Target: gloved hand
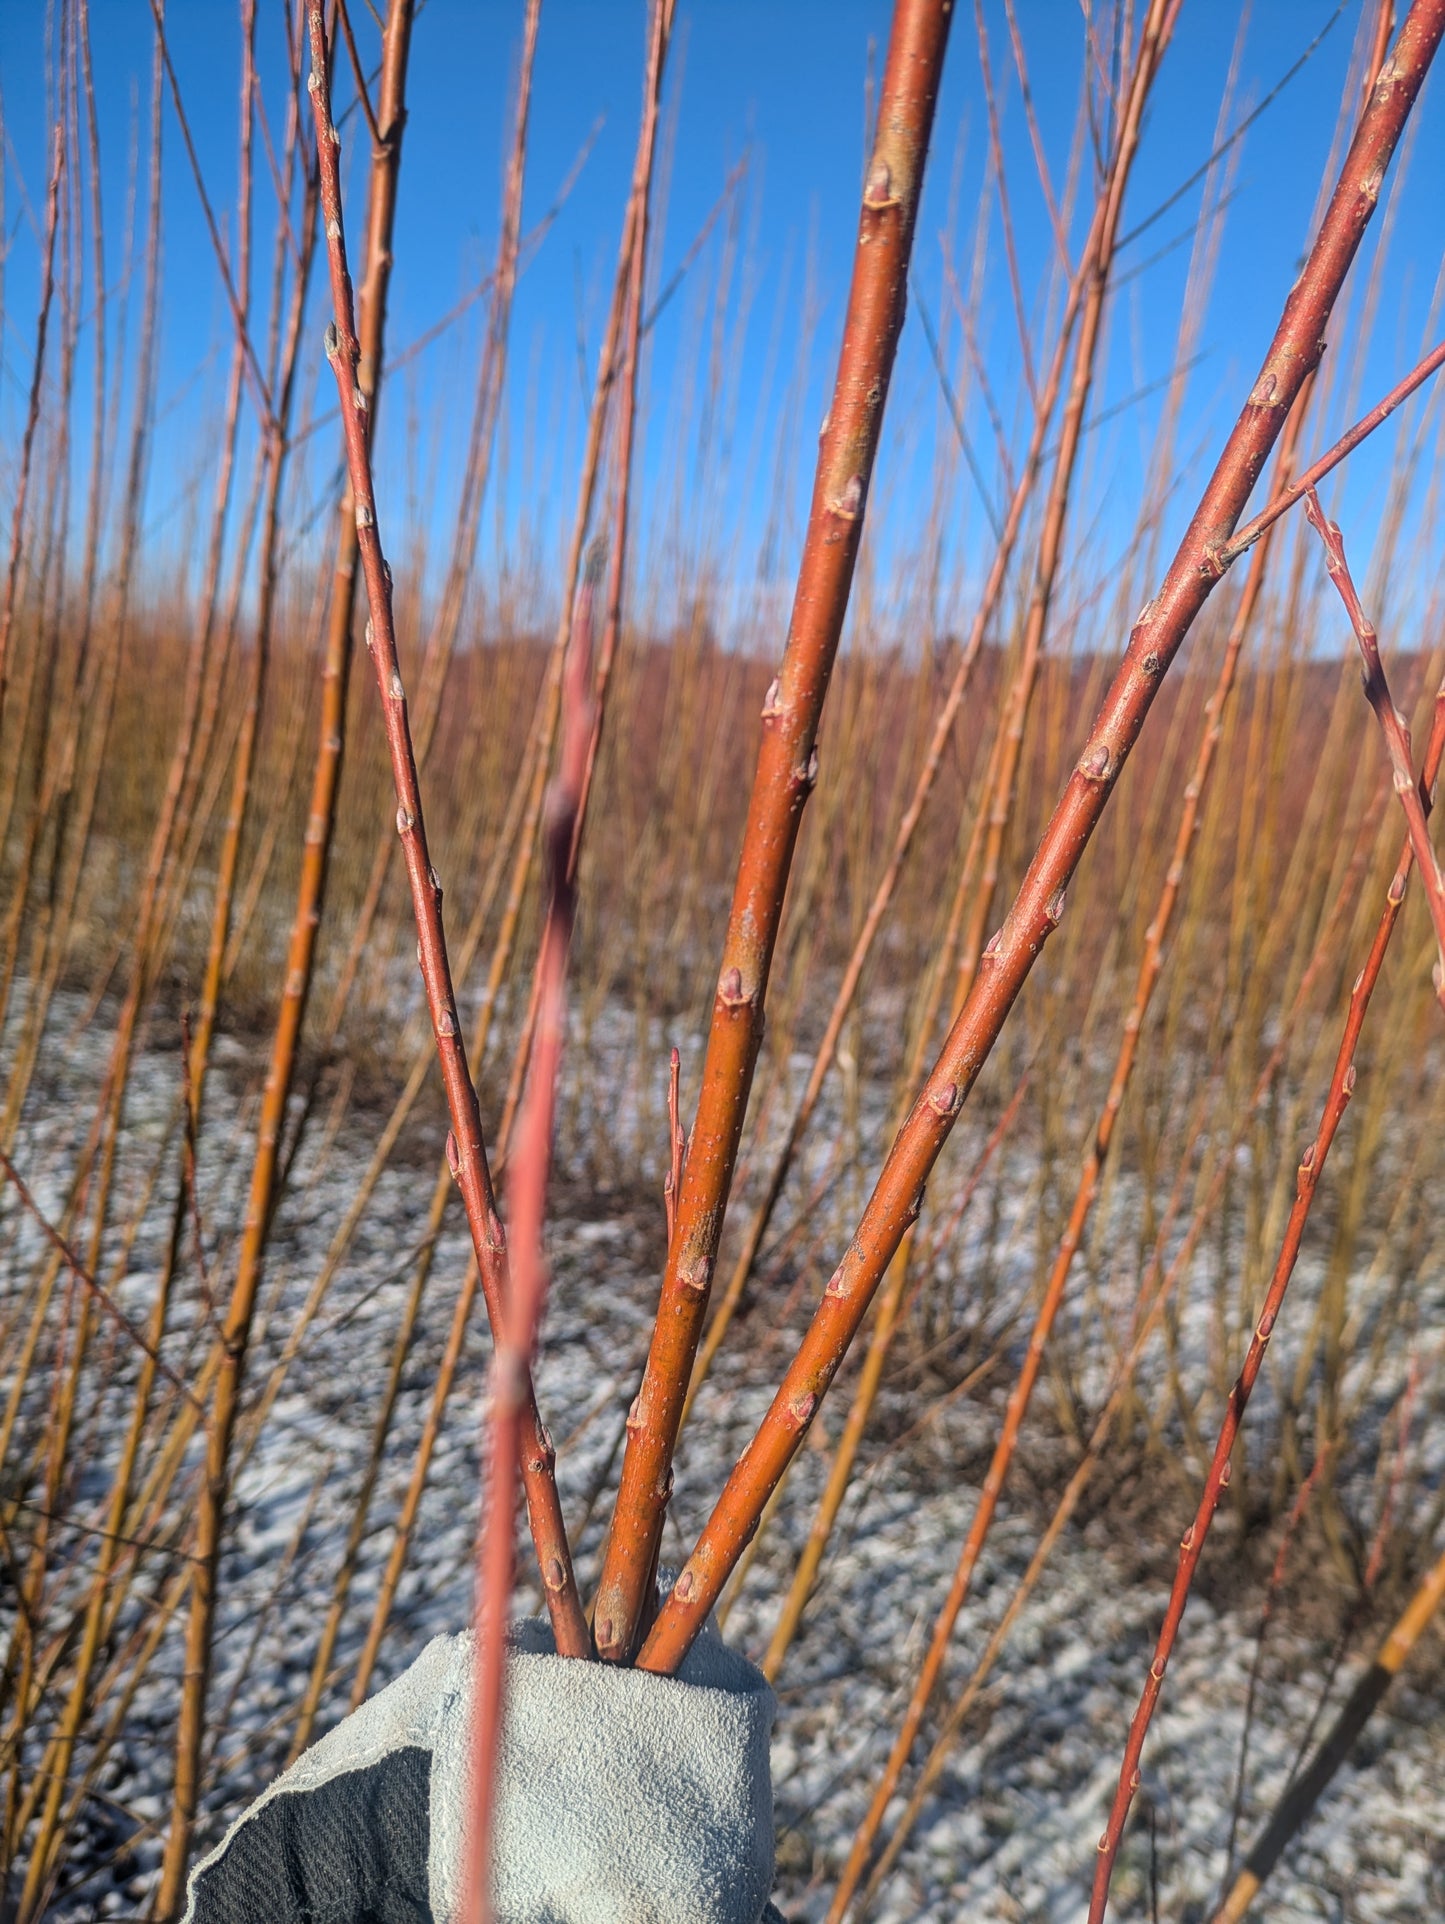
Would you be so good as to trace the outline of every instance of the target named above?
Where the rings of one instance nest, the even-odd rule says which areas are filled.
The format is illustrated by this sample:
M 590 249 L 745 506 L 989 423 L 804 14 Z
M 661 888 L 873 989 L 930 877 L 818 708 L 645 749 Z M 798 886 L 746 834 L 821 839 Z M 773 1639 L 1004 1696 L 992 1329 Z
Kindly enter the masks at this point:
M 708 1626 L 675 1678 L 557 1658 L 547 1623 L 527 1619 L 510 1632 L 493 1854 L 493 1893 L 498 1924 L 758 1924 L 768 1906 L 775 1857 L 768 1739 L 776 1705 L 765 1679 Z M 411 1667 L 311 1748 L 262 1795 L 190 1877 L 185 1924 L 460 1924 L 469 1797 L 472 1635 L 434 1638 Z

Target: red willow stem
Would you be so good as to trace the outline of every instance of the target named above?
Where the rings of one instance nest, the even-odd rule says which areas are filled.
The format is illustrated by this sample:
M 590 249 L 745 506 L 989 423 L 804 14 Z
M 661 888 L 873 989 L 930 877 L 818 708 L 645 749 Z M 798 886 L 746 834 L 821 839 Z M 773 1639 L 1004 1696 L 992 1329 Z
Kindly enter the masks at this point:
M 1376 630 L 1364 611 L 1346 559 L 1340 526 L 1325 516 L 1313 486 L 1306 495 L 1306 517 L 1325 547 L 1328 573 L 1346 609 L 1361 655 L 1364 692 L 1380 726 L 1391 766 L 1393 786 L 1404 811 L 1415 861 L 1419 867 L 1439 951 L 1433 979 L 1438 998 L 1445 1004 L 1445 882 L 1425 823 L 1429 800 L 1423 798 L 1412 769 L 1408 728 L 1391 696 L 1380 653 Z
M 762 737 L 710 1026 L 696 1115 L 643 1383 L 631 1415 L 618 1498 L 595 1608 L 598 1649 L 609 1658 L 626 1659 L 633 1650 L 672 1484 L 672 1455 L 704 1317 L 762 1029 L 768 978 L 801 815 L 816 778 L 816 736 L 849 597 L 869 482 L 906 303 L 906 281 L 924 165 L 952 12 L 947 0 L 896 0 L 883 82 L 876 142 L 868 169 L 837 376 L 822 438 L 789 635 L 780 669 L 764 703 Z
M 1179 1164 L 1171 1193 L 1162 1212 L 1151 1255 L 1136 1297 L 1127 1351 L 1118 1362 L 1084 1454 L 1033 1555 L 1027 1569 L 961 1693 L 943 1719 L 941 1729 L 897 1823 L 864 1888 L 864 1904 L 874 1896 L 902 1850 L 962 1724 L 1041 1575 L 1101 1456 L 1137 1367 L 1193 1257 L 1206 1226 L 1220 1203 L 1236 1156 L 1283 1067 L 1291 1037 L 1309 1000 L 1319 973 L 1334 952 L 1333 941 L 1341 916 L 1356 897 L 1358 876 L 1363 872 L 1372 826 L 1360 839 L 1269 1054 L 1242 1109 L 1235 1115 L 1227 1140 L 1212 1152 L 1212 1172 L 1165 1270 L 1164 1254 L 1190 1166 L 1187 1155 Z M 829 1924 L 840 1918 L 855 1886 L 845 1874 L 828 1912 Z M 1204 1121 L 1203 1097 L 1188 1135 L 1193 1139 Z
M 486 1514 L 479 1541 L 472 1722 L 472 1803 L 465 1917 L 491 1924 L 490 1861 L 502 1724 L 508 1614 L 515 1572 L 515 1495 L 530 1389 L 529 1372 L 546 1295 L 547 1277 L 542 1245 L 546 1195 L 551 1162 L 557 1081 L 565 1037 L 567 960 L 575 914 L 574 834 L 585 781 L 594 717 L 590 688 L 593 579 L 590 567 L 579 597 L 565 673 L 560 767 L 546 801 L 545 820 L 551 892 L 536 973 L 541 986 L 535 1044 L 508 1180 L 512 1279 L 491 1368 L 489 1469 Z
M 480 356 L 467 451 L 456 507 L 450 558 L 438 607 L 422 651 L 414 739 L 420 763 L 425 768 L 442 708 L 442 697 L 472 580 L 482 512 L 490 476 L 495 430 L 505 383 L 512 308 L 520 260 L 520 235 L 532 83 L 542 0 L 526 0 L 511 145 L 504 179 L 500 229 L 484 343 Z M 331 1055 L 358 972 L 369 952 L 372 929 L 390 878 L 397 845 L 383 827 L 377 838 L 370 874 L 333 993 L 318 1057 L 323 1062 Z M 355 525 L 349 498 L 343 505 L 343 527 Z M 366 384 L 366 346 L 363 340 L 362 381 Z M 439 1174 L 440 1196 L 445 1200 L 445 1181 Z M 364 321 L 367 297 L 363 286 L 362 311 Z
M 54 288 L 54 262 L 58 221 L 58 197 L 66 150 L 59 125 L 54 134 L 54 154 L 47 196 L 44 260 L 34 360 L 21 447 L 3 606 L 0 610 L 0 721 L 3 721 L 11 631 L 13 623 L 23 549 L 23 531 L 35 437 L 39 423 L 46 345 Z
M 530 878 L 560 702 L 564 661 L 576 608 L 576 594 L 610 393 L 617 374 L 635 205 L 630 198 L 619 251 L 618 267 L 593 396 L 575 520 L 569 544 L 558 632 L 550 651 L 533 734 L 518 781 L 516 819 L 502 829 L 500 862 L 513 842 L 512 867 L 498 933 L 478 1009 L 471 1048 L 472 1058 L 482 1061 Z M 353 1705 L 362 1699 L 407 1555 L 439 1428 L 460 1354 L 479 1273 L 472 1262 L 459 1293 L 443 1359 L 353 1685 Z M 644 103 L 655 98 L 660 85 L 670 7 L 664 15 L 664 42 L 646 77 Z M 412 1292 L 421 1287 L 436 1242 L 432 1234 L 416 1270 Z M 444 1189 L 434 1193 L 429 1225 L 433 1233 L 440 1220 Z M 574 1654 L 591 1654 L 591 1640 L 584 1619 L 581 1646 Z M 480 905 L 473 930 L 480 931 L 483 910 Z M 420 1085 L 412 1083 L 404 1100 Z
M 442 607 L 422 656 L 422 697 L 427 702 L 428 665 L 435 651 L 448 660 L 467 586 L 501 390 L 518 256 L 532 81 L 542 0 L 526 0 L 510 150 L 503 191 L 495 283 L 472 417 L 472 429 Z M 449 1170 L 438 1168 L 429 1208 L 427 1231 L 392 1347 L 387 1379 L 374 1422 L 369 1455 L 353 1505 L 350 1523 L 289 1753 L 292 1760 L 306 1747 L 331 1672 L 335 1646 L 370 1522 L 371 1505 L 432 1267 L 436 1241 L 448 1198 Z M 419 1094 L 430 1065 L 430 1050 L 423 1042 L 340 1226 L 257 1408 L 258 1426 L 337 1270 L 405 1118 Z M 384 827 L 377 839 L 372 868 L 322 1033 L 319 1053 L 324 1060 L 334 1041 L 396 848 Z M 486 881 L 457 954 L 457 972 L 464 980 L 492 891 Z M 420 731 L 422 757 L 439 708 L 437 673 Z M 347 502 L 348 518 L 354 543 L 354 513 Z
M 865 1869 L 943 1672 L 955 1628 L 992 1525 L 1042 1365 L 1045 1352 L 1098 1192 L 1144 1031 L 1144 1021 L 1163 969 L 1165 945 L 1192 852 L 1239 656 L 1261 592 L 1271 545 L 1266 541 L 1255 551 L 1243 594 L 1231 624 L 1216 684 L 1206 704 L 1203 729 L 1176 828 L 1170 863 L 1146 934 L 1131 1003 L 1125 1017 L 1109 1086 L 1084 1158 L 1066 1226 L 1055 1253 L 973 1515 L 902 1720 L 864 1818 L 855 1835 L 829 1916 L 840 1919 Z M 1287 470 L 1305 401 L 1292 414 L 1279 448 L 1280 472 Z
M 315 6 L 308 17 L 313 71 L 307 82 L 313 103 L 329 271 L 336 319 L 327 332 L 327 351 L 338 386 L 361 561 L 370 612 L 366 636 L 375 672 L 398 804 L 396 816 L 418 932 L 418 954 L 452 1124 L 447 1153 L 463 1199 L 494 1338 L 502 1332 L 508 1289 L 505 1234 L 496 1207 L 474 1082 L 467 1065 L 445 939 L 440 879 L 431 864 L 394 628 L 391 572 L 380 546 L 365 418 L 355 405 L 358 346 L 342 221 L 338 136 L 332 123 L 324 16 Z M 584 1657 L 589 1645 L 556 1488 L 552 1443 L 540 1419 L 528 1373 L 524 1392 L 528 1432 L 522 1452 L 522 1476 L 532 1532 L 559 1653 Z
M 1289 1284 L 1326 1158 L 1355 1086 L 1354 1052 L 1403 902 L 1414 858 L 1413 833 L 1406 838 L 1368 956 L 1351 989 L 1344 1026 L 1318 1130 L 1299 1163 L 1296 1195 L 1268 1290 L 1224 1416 L 1195 1517 L 1181 1539 L 1180 1558 L 1146 1683 L 1131 1724 L 1109 1822 L 1099 1842 L 1088 1924 L 1103 1924 L 1111 1874 L 1139 1778 L 1139 1761 L 1213 1516 L 1230 1480 L 1232 1451 Z M 1445 746 L 1445 685 L 1443 681 L 1435 697 L 1432 725 L 1417 793 L 1426 812 Z
M 919 1213 L 927 1177 L 1040 952 L 1063 912 L 1064 895 L 1169 666 L 1225 568 L 1219 558 L 1298 394 L 1322 354 L 1325 325 L 1378 198 L 1385 171 L 1445 27 L 1445 0 L 1416 0 L 1361 121 L 1307 262 L 1292 290 L 1265 362 L 1163 583 L 1134 624 L 1124 658 L 1004 924 L 986 946 L 973 988 L 885 1162 L 869 1204 L 761 1425 L 740 1459 L 640 1654 L 641 1667 L 671 1673 L 684 1657 L 758 1523 L 771 1492 L 798 1449 L 906 1230 Z
M 479 302 L 496 293 L 499 275 L 495 267 L 488 271 L 442 316 L 387 359 L 383 372 L 391 375 L 414 362 Z M 547 210 L 517 243 L 518 259 L 529 263 L 561 213 L 585 165 L 603 123 L 600 118 L 589 131 Z M 339 418 L 339 408 L 315 412 L 293 440 L 297 447 Z

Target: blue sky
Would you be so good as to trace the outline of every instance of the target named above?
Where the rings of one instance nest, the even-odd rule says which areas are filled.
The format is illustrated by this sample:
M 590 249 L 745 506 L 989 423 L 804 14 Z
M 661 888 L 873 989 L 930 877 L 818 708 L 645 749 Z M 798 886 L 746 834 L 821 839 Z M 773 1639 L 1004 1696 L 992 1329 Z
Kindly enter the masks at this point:
M 681 0 L 668 82 L 653 284 L 665 283 L 744 156 L 724 321 L 724 401 L 705 447 L 695 400 L 730 229 L 722 218 L 650 338 L 640 465 L 642 569 L 655 583 L 690 573 L 702 551 L 741 609 L 756 589 L 783 591 L 793 562 L 847 285 L 862 164 L 869 42 L 879 66 L 890 10 L 879 0 Z M 1361 14 L 1360 1 L 1258 0 L 1239 39 L 1240 9 L 1188 0 L 1151 103 L 1124 224 L 1132 228 L 1208 157 L 1236 51 L 1231 126 L 1267 93 L 1332 19 L 1317 52 L 1242 141 L 1179 429 L 1180 469 L 1165 524 L 1181 525 L 1199 463 L 1217 449 L 1261 356 L 1301 257 Z M 516 303 L 503 439 L 484 539 L 484 577 L 505 558 L 538 581 L 555 573 L 570 515 L 583 410 L 578 333 L 595 359 L 637 129 L 644 22 L 642 0 L 544 0 L 534 93 L 525 222 L 545 210 L 599 116 L 602 124 L 576 187 L 523 276 Z M 399 350 L 445 313 L 492 259 L 521 0 L 427 0 L 415 29 L 389 340 Z M 165 119 L 164 312 L 158 429 L 146 503 L 147 552 L 171 568 L 191 561 L 228 341 L 227 311 L 169 104 Z M 1190 247 L 1181 243 L 1201 208 L 1198 187 L 1122 253 L 1105 369 L 1090 412 L 1119 409 L 1092 435 L 1075 536 L 1116 554 L 1137 517 L 1163 391 L 1129 401 L 1170 373 Z M 869 529 L 881 579 L 909 579 L 921 527 L 938 498 L 948 555 L 933 616 L 953 626 L 988 528 L 977 488 L 960 469 L 937 495 L 940 461 L 958 462 L 915 304 L 901 354 Z M 0 11 L 7 168 L 0 503 L 7 509 L 33 339 L 38 248 L 27 212 L 43 199 L 46 121 L 44 0 L 13 0 Z M 987 130 L 971 7 L 959 6 L 916 251 L 919 291 L 944 341 L 993 498 L 1001 496 L 988 417 L 947 321 L 942 234 L 966 277 L 986 174 Z M 420 527 L 436 558 L 444 549 L 475 364 L 479 308 L 395 378 L 385 397 L 381 450 L 383 531 Z M 1420 355 L 1445 235 L 1445 122 L 1437 76 L 1419 114 L 1353 413 Z M 210 194 L 222 209 L 234 196 L 239 30 L 231 0 L 168 0 L 168 27 Z M 142 150 L 153 32 L 147 0 L 91 0 L 112 281 L 118 280 L 136 116 Z M 1084 38 L 1076 0 L 1018 0 L 1034 100 L 1055 183 L 1067 174 Z M 1000 0 L 985 7 L 1004 128 L 1022 280 L 1038 328 L 1053 242 L 1031 157 Z M 1027 434 L 1021 368 L 996 211 L 989 211 L 981 331 L 992 383 L 1015 450 Z M 335 474 L 336 447 L 323 429 L 296 475 L 295 518 L 314 512 Z M 1345 495 L 1366 541 L 1390 447 L 1358 456 Z M 280 122 L 280 0 L 260 0 L 262 63 L 272 112 Z M 323 377 L 318 284 L 302 400 Z M 263 193 L 257 261 L 265 262 L 272 203 Z M 353 237 L 360 231 L 361 168 L 351 165 Z M 363 0 L 354 0 L 364 46 L 377 40 Z

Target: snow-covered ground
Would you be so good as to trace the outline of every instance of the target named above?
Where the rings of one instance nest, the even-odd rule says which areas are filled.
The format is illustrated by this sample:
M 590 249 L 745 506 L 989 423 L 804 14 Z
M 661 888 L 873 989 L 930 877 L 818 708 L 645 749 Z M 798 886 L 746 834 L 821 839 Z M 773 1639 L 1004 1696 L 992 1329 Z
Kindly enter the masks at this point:
M 820 1919 L 887 1750 L 971 1514 L 1020 1345 L 1016 1316 L 1034 1275 L 1031 1184 L 1018 1164 L 963 1224 L 953 1287 L 962 1342 L 933 1362 L 935 1392 L 1005 1340 L 1005 1354 L 973 1394 L 945 1400 L 925 1424 L 916 1375 L 901 1369 L 887 1385 L 822 1578 L 781 1678 L 773 1760 L 779 1827 L 779 1904 L 791 1918 Z M 876 1909 L 883 1919 L 1081 1920 L 1098 1838 L 1164 1598 L 1193 1472 L 1106 1504 L 1125 1460 L 1109 1456 L 1028 1602 Z M 204 1845 L 274 1773 L 286 1749 L 328 1600 L 432 1189 L 424 1129 L 421 1146 L 389 1168 L 240 1477 L 223 1581 L 212 1703 L 225 1717 L 215 1736 L 201 1834 Z M 1204 1591 L 1191 1606 L 1145 1758 L 1142 1804 L 1115 1883 L 1117 1917 L 1169 1917 L 1201 1917 L 1220 1888 L 1259 1600 L 1258 1553 L 1231 1578 L 1234 1520 L 1223 1512 Z M 661 1243 L 660 1209 L 639 1192 L 604 1191 L 563 1169 L 554 1194 L 553 1283 L 537 1392 L 558 1444 L 561 1491 L 570 1519 L 590 1510 L 579 1559 L 592 1574 L 619 1433 L 646 1342 Z M 1439 1716 L 1440 1644 L 1429 1640 L 1268 1888 L 1260 1913 L 1276 1919 L 1403 1920 L 1445 1916 L 1445 1725 Z M 176 1629 L 163 1640 L 86 1814 L 56 1918 L 137 1915 L 149 1890 L 168 1801 L 181 1647 Z M 377 1677 L 401 1670 L 431 1634 L 466 1620 L 478 1480 L 479 1409 L 488 1346 L 480 1311 L 474 1319 Z M 740 1321 L 684 1437 L 664 1556 L 680 1561 L 757 1416 L 810 1300 L 806 1291 L 785 1316 L 771 1299 Z M 312 1132 L 275 1231 L 248 1380 L 264 1385 L 374 1144 L 378 1119 L 359 1112 Z M 448 1217 L 407 1372 L 323 1722 L 343 1709 L 466 1261 L 460 1212 Z M 1339 1608 L 1293 1589 L 1267 1644 L 1239 1843 L 1245 1847 L 1272 1807 L 1325 1686 Z M 952 1698 L 1006 1606 L 1075 1459 L 1051 1418 L 1048 1381 L 955 1638 L 946 1696 Z M 103 1020 L 76 1031 L 71 1004 L 16 1150 L 41 1209 L 57 1215 L 110 1043 Z M 256 1051 L 220 1040 L 197 1187 L 212 1284 L 223 1288 L 244 1203 Z M 95 1523 L 129 1404 L 135 1354 L 102 1338 L 57 1548 L 57 1599 L 85 1579 L 90 1540 L 71 1526 Z M 727 1636 L 753 1655 L 765 1645 L 823 1484 L 825 1453 L 805 1450 L 727 1622 Z M 116 1218 L 123 1223 L 172 1122 L 179 1052 L 152 1039 L 133 1080 Z M 116 1292 L 133 1320 L 147 1314 L 171 1207 L 169 1158 Z M 10 1317 L 42 1244 L 10 1191 L 0 1198 L 0 1320 Z M 1437 1388 L 1426 1385 L 1414 1415 L 1420 1495 L 1442 1480 Z M 970 1320 L 967 1270 L 983 1234 L 993 1238 L 992 1309 Z M 189 1270 L 166 1353 L 179 1364 L 203 1306 Z M 1362 1629 L 1333 1683 L 1326 1723 L 1385 1624 Z M 1181 1352 L 1207 1353 L 1203 1292 L 1179 1319 Z M 45 1374 L 32 1383 L 17 1450 L 38 1433 Z M 820 1429 L 836 1439 L 852 1376 L 843 1376 Z M 1107 1377 L 1104 1345 L 1077 1378 L 1092 1399 Z M 1298 1282 L 1301 1315 L 1320 1285 L 1306 1260 Z M 569 1128 L 582 1137 L 605 1118 L 574 1113 Z M 592 1107 L 605 1108 L 606 1071 L 590 1082 Z

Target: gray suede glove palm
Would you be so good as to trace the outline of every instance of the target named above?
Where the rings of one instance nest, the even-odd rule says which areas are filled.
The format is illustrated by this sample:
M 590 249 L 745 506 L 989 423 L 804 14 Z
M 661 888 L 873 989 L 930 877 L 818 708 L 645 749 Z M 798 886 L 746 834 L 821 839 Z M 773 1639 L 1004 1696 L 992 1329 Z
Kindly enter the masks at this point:
M 494 1903 L 499 1924 L 757 1924 L 765 1912 L 774 1869 L 769 1742 L 776 1701 L 761 1674 L 707 1630 L 674 1679 L 556 1657 L 547 1624 L 528 1620 L 512 1630 L 493 1857 Z M 472 1637 L 467 1634 L 435 1638 L 407 1671 L 306 1752 L 253 1806 L 191 1875 L 185 1924 L 460 1924 L 468 1815 Z

